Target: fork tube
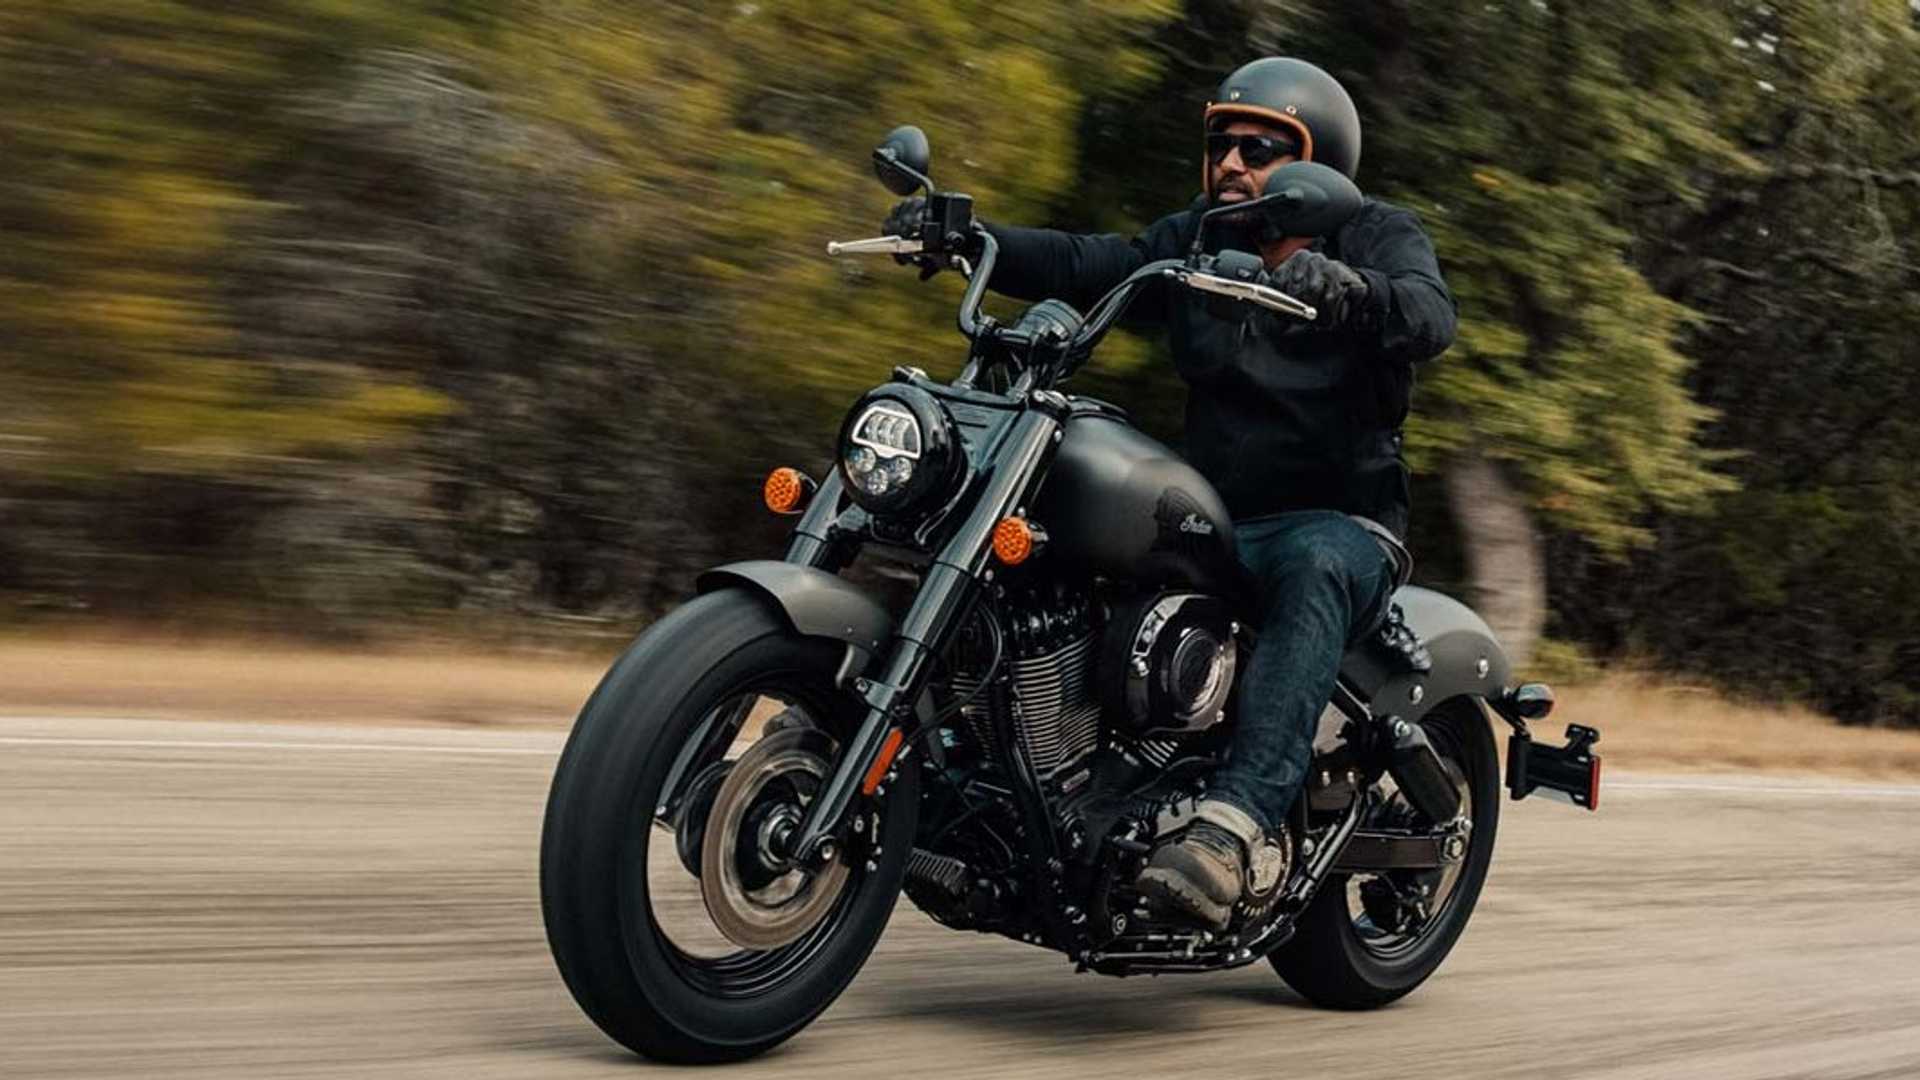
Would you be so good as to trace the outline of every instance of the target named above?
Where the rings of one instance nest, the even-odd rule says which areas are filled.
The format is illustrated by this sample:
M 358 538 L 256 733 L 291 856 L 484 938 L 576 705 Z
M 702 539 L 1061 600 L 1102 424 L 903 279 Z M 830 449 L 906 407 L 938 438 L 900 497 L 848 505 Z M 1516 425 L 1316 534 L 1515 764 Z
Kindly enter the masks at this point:
M 981 582 L 989 578 L 990 537 L 995 524 L 1018 508 L 1042 474 L 1063 421 L 1050 408 L 1034 406 L 1021 415 L 996 455 L 996 462 L 970 515 L 934 558 L 921 587 L 897 631 L 882 674 L 877 680 L 858 679 L 854 685 L 867 705 L 866 714 L 817 798 L 810 804 L 792 842 L 793 857 L 805 866 L 823 863 L 822 844 L 839 831 L 846 814 L 893 727 L 900 726 L 909 739 L 916 734 L 911 706 L 922 690 L 931 659 L 942 652 L 970 608 Z
M 844 487 L 838 467 L 830 467 L 827 475 L 790 535 L 783 561 L 820 568 L 831 559 L 834 545 L 832 527 L 839 515 Z

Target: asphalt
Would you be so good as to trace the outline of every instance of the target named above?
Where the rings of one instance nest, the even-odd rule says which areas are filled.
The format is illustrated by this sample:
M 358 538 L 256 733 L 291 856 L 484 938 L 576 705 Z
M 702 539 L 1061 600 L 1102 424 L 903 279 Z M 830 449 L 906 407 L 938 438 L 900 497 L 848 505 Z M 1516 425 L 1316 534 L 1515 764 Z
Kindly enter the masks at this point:
M 1262 965 L 1214 976 L 1118 980 L 1075 974 L 1061 957 L 998 939 L 945 931 L 903 904 L 864 973 L 819 1022 L 777 1051 L 728 1075 L 855 1076 L 1554 1077 L 1563 1080 L 1890 1080 L 1920 1075 L 1920 788 L 1827 780 L 1649 775 L 1612 778 L 1596 815 L 1534 800 L 1506 805 L 1494 870 L 1468 934 L 1436 977 L 1400 1005 L 1361 1015 L 1310 1008 Z M 0 720 L 0 1077 L 620 1077 L 656 1070 L 608 1041 L 573 1006 L 545 953 L 535 875 L 540 817 L 558 735 L 63 718 Z

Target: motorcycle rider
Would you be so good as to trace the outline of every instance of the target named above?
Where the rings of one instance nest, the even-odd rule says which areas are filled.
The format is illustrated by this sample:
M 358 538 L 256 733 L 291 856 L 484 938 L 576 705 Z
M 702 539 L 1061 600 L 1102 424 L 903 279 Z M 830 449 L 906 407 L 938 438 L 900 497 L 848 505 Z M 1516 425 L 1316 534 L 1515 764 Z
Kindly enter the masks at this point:
M 1218 490 L 1235 522 L 1239 558 L 1259 587 L 1262 619 L 1257 645 L 1243 678 L 1238 724 L 1226 762 L 1212 778 L 1189 826 L 1155 848 L 1137 885 L 1157 903 L 1216 927 L 1226 926 L 1236 902 L 1269 894 L 1288 869 L 1282 823 L 1304 780 L 1318 718 L 1331 696 L 1343 653 L 1382 625 L 1397 572 L 1391 553 L 1408 522 L 1408 471 L 1399 449 L 1416 364 L 1440 355 L 1454 339 L 1455 305 L 1416 215 L 1370 198 L 1356 215 L 1328 237 L 1277 237 L 1257 214 L 1225 215 L 1208 228 L 1207 252 L 1236 248 L 1261 254 L 1271 285 L 1318 308 L 1319 320 L 1307 327 L 1242 304 L 1221 305 L 1191 291 L 1155 288 L 1135 304 L 1133 318 L 1167 327 L 1174 364 L 1189 388 L 1184 438 L 1186 456 Z M 1361 124 L 1349 94 L 1330 74 L 1303 59 L 1268 57 L 1242 66 L 1224 79 L 1204 112 L 1203 196 L 1187 209 L 1163 217 L 1132 238 L 982 223 L 1000 244 L 990 288 L 1020 300 L 1062 299 L 1083 310 L 1146 261 L 1186 254 L 1202 209 L 1254 199 L 1273 170 L 1296 159 L 1318 162 L 1353 177 L 1361 151 Z M 883 231 L 904 235 L 916 227 L 923 201 L 911 198 L 895 208 Z

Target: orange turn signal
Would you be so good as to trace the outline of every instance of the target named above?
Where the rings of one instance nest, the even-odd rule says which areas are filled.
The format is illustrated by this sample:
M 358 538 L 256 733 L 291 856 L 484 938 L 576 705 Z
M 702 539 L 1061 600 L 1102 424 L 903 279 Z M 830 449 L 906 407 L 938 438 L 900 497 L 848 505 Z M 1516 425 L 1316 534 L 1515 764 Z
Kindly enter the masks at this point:
M 995 555 L 1003 564 L 1011 566 L 1020 564 L 1032 555 L 1035 547 L 1034 530 L 1026 519 L 1014 515 L 1002 519 L 995 527 L 992 536 L 992 549 Z
M 783 467 L 774 469 L 768 476 L 763 486 L 763 500 L 770 511 L 780 514 L 794 514 L 804 510 L 818 486 L 810 477 L 796 469 Z
M 904 740 L 902 729 L 894 728 L 888 734 L 877 757 L 864 778 L 861 790 L 863 795 L 870 796 L 876 792 L 896 757 Z

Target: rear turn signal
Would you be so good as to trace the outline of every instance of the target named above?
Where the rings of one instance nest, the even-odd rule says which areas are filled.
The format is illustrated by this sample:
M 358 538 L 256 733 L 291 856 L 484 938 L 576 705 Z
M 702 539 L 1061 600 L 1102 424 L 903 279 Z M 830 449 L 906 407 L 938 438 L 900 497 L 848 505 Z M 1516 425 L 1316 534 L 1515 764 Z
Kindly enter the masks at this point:
M 795 514 L 804 510 L 817 490 L 817 484 L 810 477 L 796 469 L 783 467 L 772 470 L 763 486 L 763 499 L 768 509 L 777 514 Z
M 1045 531 L 1022 517 L 1010 516 L 997 523 L 992 535 L 992 549 L 996 558 L 1005 565 L 1012 566 L 1021 564 L 1034 554 L 1046 541 Z

